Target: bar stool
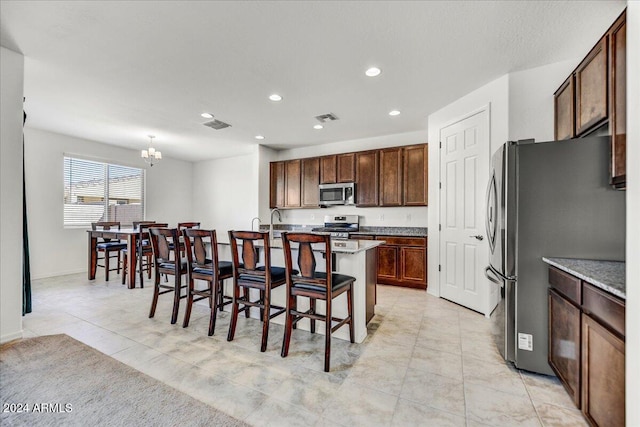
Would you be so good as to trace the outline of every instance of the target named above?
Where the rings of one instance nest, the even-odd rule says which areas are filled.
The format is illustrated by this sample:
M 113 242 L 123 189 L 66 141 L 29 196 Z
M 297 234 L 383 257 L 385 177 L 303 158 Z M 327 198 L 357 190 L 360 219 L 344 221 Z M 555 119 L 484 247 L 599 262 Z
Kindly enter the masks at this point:
M 270 265 L 270 245 L 268 232 L 238 231 L 228 231 L 231 247 L 233 271 L 233 295 L 231 320 L 227 340 L 232 341 L 234 337 L 239 312 L 243 310 L 248 318 L 250 307 L 259 307 L 263 326 L 261 346 L 261 352 L 266 351 L 268 336 L 269 320 L 285 312 L 285 307 L 271 305 L 271 290 L 286 283 L 285 268 Z M 255 244 L 261 241 L 264 248 L 264 266 L 258 266 L 258 253 Z M 259 289 L 260 296 L 258 300 L 250 301 L 250 289 Z M 240 261 L 238 248 L 241 248 L 242 262 Z M 244 296 L 240 296 L 240 289 L 244 290 Z M 241 303 L 243 308 L 238 308 Z
M 187 285 L 182 285 L 181 278 L 182 274 L 187 274 L 187 262 L 181 258 L 180 252 L 170 248 L 170 245 L 179 240 L 177 229 L 162 228 L 150 227 L 149 234 L 153 250 L 155 268 L 154 289 L 154 293 L 151 307 L 149 317 L 153 319 L 155 312 L 159 295 L 172 292 L 174 293 L 174 300 L 171 321 L 171 325 L 176 323 L 178 314 L 180 299 L 188 297 L 181 295 L 183 288 Z M 174 284 L 160 284 L 160 278 L 161 274 L 170 275 L 174 275 Z M 173 252 L 173 260 L 171 255 Z
M 214 334 L 216 319 L 216 312 L 218 308 L 222 309 L 224 305 L 232 303 L 229 301 L 225 303 L 222 286 L 224 280 L 233 277 L 232 262 L 226 261 L 219 261 L 218 256 L 217 238 L 215 230 L 207 230 L 188 228 L 183 230 L 185 250 L 187 258 L 188 278 L 188 295 L 183 327 L 188 327 L 193 303 L 206 298 L 209 298 L 210 314 L 208 337 Z M 202 280 L 208 282 L 208 288 L 203 290 L 195 289 L 195 280 Z M 207 252 L 206 248 L 208 244 L 211 248 L 211 259 L 206 257 Z M 198 298 L 194 299 L 197 294 Z
M 96 250 L 99 253 L 104 253 L 104 257 L 98 257 L 98 260 L 103 259 L 105 263 L 101 265 L 97 261 L 97 266 L 105 269 L 105 280 L 109 281 L 109 271 L 116 271 L 120 274 L 120 259 L 121 261 L 120 251 L 128 246 L 127 244 L 118 240 L 114 240 L 110 238 L 102 238 L 97 241 Z M 120 230 L 120 222 L 112 221 L 110 222 L 106 222 L 93 222 L 91 225 L 93 231 L 99 231 Z M 112 257 L 115 252 L 117 259 L 117 268 L 114 269 L 110 269 L 109 262 Z
M 286 357 L 288 353 L 293 327 L 298 321 L 304 318 L 309 318 L 311 322 L 311 333 L 315 333 L 315 320 L 325 321 L 325 349 L 324 372 L 330 371 L 331 334 L 345 324 L 349 325 L 350 342 L 354 343 L 353 306 L 352 294 L 355 277 L 336 273 L 332 273 L 332 257 L 330 237 L 325 235 L 286 232 L 281 234 L 284 250 L 286 274 L 286 294 L 287 298 L 285 330 L 281 356 Z M 345 292 L 347 293 L 347 305 L 348 315 L 343 319 L 332 317 L 332 300 Z M 316 263 L 311 244 L 317 245 L 316 249 L 324 250 L 326 258 L 325 272 L 316 272 Z M 297 297 L 306 297 L 310 299 L 310 309 L 305 312 L 297 312 Z M 291 243 L 297 243 L 298 258 L 297 263 L 301 273 L 293 268 Z M 316 300 L 324 300 L 326 304 L 325 315 L 316 313 Z M 332 326 L 333 322 L 337 322 L 336 326 Z
M 138 236 L 136 242 L 136 249 L 134 255 L 136 258 L 135 263 L 138 267 L 139 278 L 141 289 L 144 285 L 143 272 L 147 271 L 149 280 L 151 278 L 152 260 L 153 252 L 149 235 L 149 227 L 157 227 L 164 228 L 168 227 L 168 223 L 157 223 L 154 221 L 133 221 L 133 228 L 139 230 Z M 121 251 L 123 256 L 122 261 L 123 274 L 122 275 L 122 284 L 126 284 L 126 277 L 128 273 L 128 250 L 126 248 Z

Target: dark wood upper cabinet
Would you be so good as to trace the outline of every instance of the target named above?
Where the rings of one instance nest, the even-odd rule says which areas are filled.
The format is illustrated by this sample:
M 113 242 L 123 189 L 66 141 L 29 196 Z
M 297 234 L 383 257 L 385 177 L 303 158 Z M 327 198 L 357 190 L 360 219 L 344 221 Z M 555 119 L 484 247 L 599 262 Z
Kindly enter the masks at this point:
M 270 162 L 270 200 L 269 202 L 270 208 L 283 207 L 285 200 L 285 163 L 281 161 L 279 162 Z
M 575 137 L 574 122 L 575 124 L 574 113 L 574 77 L 572 74 L 554 94 L 555 122 L 555 139 L 560 140 L 569 139 Z
M 300 158 L 295 160 L 290 160 L 285 162 L 285 196 L 284 207 L 301 207 L 301 162 Z
M 339 183 L 344 183 L 355 182 L 356 177 L 355 168 L 355 153 L 346 153 L 337 155 L 337 174 L 336 181 Z
M 626 12 L 614 24 L 609 34 L 610 48 L 610 100 L 611 110 L 610 127 L 612 142 L 611 184 L 617 188 L 626 188 L 626 182 L 626 62 Z
M 337 157 L 336 155 L 332 155 L 328 156 L 324 156 L 320 158 L 320 184 L 329 184 L 336 183 L 337 175 L 336 165 Z
M 356 205 L 364 207 L 369 206 L 378 206 L 379 202 L 378 174 L 379 168 L 379 150 L 359 152 L 355 154 L 356 170 Z
M 380 206 L 402 206 L 403 180 L 403 157 L 402 148 L 389 148 L 380 150 L 380 181 L 379 185 L 380 189 Z
M 320 159 L 316 157 L 317 158 L 310 158 L 302 159 L 301 163 L 302 171 L 302 176 L 301 207 L 319 207 L 319 187 L 320 165 Z
M 608 117 L 608 82 L 607 65 L 608 61 L 607 57 L 608 47 L 607 42 L 608 38 L 606 35 L 592 50 L 577 68 L 575 74 L 576 110 L 575 114 L 576 120 L 576 135 L 581 135 L 591 130 L 598 125 Z
M 428 144 L 412 146 L 403 148 L 403 206 L 428 206 Z

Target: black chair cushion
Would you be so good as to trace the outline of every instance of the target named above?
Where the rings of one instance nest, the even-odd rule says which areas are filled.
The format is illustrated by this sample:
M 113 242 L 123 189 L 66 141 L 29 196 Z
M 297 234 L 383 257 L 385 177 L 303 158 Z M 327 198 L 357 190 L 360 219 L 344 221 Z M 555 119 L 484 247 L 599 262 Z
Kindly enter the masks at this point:
M 174 267 L 174 263 L 170 262 L 165 262 L 167 263 L 161 263 L 159 266 L 159 268 L 164 269 L 173 269 Z M 181 260 L 181 267 L 184 269 L 186 269 L 187 265 L 187 261 L 185 260 Z
M 224 275 L 230 275 L 232 272 L 232 263 L 228 261 L 219 261 L 219 275 L 223 276 Z M 204 274 L 208 274 L 212 275 L 212 270 L 207 268 L 194 268 L 193 271 L 195 273 Z M 207 260 L 207 264 L 211 262 L 211 260 Z
M 100 250 L 118 250 L 123 249 L 127 247 L 127 243 L 115 242 L 101 242 L 103 243 L 99 243 L 95 246 Z
M 336 273 L 332 273 L 332 291 L 336 291 L 352 282 L 356 280 L 354 277 L 346 275 Z M 296 282 L 296 278 L 294 276 L 293 281 L 293 288 L 303 289 L 321 292 L 326 292 L 326 288 L 322 286 L 310 284 L 302 282 Z M 315 278 L 325 280 L 327 279 L 327 274 L 322 272 L 315 272 Z
M 286 278 L 286 273 L 285 268 L 282 267 L 272 266 L 270 270 L 271 272 L 271 280 L 274 282 L 284 281 Z M 257 276 L 249 274 L 240 274 L 239 277 L 240 280 L 245 280 L 259 282 L 264 282 L 265 280 L 264 276 Z M 265 271 L 265 266 L 257 267 L 255 271 Z M 298 270 L 294 270 L 294 274 L 298 274 Z

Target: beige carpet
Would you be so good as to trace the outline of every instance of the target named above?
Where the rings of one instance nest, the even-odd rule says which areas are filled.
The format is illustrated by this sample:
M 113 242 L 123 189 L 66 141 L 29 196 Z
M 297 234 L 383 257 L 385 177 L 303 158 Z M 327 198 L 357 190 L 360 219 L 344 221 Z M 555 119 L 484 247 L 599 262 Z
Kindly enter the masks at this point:
M 0 347 L 0 400 L 2 407 L 0 414 L 0 425 L 5 426 L 27 425 L 34 426 L 240 426 L 247 425 L 112 358 L 66 335 L 51 335 L 11 342 Z M 20 409 L 29 411 L 19 413 Z

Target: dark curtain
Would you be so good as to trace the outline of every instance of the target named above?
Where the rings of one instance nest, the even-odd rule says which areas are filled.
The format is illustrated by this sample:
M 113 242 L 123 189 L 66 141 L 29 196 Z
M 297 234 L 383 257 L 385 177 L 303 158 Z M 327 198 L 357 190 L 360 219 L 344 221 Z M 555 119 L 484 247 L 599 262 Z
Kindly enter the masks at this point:
M 25 165 L 24 158 L 24 132 L 23 135 L 23 297 L 22 312 L 23 316 L 27 313 L 32 313 L 31 283 L 28 234 L 27 217 L 26 188 L 24 166 Z M 23 111 L 23 127 L 27 116 Z

